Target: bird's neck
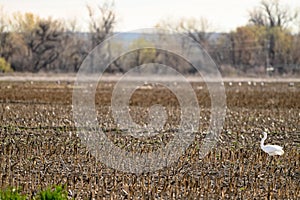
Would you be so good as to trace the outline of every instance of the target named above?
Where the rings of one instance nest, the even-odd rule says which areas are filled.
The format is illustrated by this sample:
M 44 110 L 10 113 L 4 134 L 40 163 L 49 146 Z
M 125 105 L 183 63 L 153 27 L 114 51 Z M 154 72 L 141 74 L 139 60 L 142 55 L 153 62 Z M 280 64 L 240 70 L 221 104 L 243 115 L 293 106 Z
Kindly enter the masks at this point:
M 261 144 L 260 145 L 262 149 L 264 146 L 264 142 L 266 139 L 266 137 L 264 136 L 261 141 Z

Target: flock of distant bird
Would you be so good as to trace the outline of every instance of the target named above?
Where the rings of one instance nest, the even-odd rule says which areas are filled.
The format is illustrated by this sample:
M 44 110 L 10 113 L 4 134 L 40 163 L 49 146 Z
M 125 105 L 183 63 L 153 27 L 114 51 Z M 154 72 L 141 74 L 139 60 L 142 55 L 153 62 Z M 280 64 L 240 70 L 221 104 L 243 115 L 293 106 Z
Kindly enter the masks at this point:
M 265 86 L 265 83 L 263 82 L 254 82 L 248 81 L 247 83 L 250 87 L 251 85 L 255 86 L 259 83 L 261 86 Z M 293 82 L 289 82 L 288 85 L 290 87 L 294 87 L 295 85 L 295 83 Z M 229 87 L 230 86 L 233 86 L 234 82 L 228 82 Z M 244 84 L 241 82 L 235 82 L 240 86 L 241 86 Z M 223 84 L 224 86 L 224 83 Z

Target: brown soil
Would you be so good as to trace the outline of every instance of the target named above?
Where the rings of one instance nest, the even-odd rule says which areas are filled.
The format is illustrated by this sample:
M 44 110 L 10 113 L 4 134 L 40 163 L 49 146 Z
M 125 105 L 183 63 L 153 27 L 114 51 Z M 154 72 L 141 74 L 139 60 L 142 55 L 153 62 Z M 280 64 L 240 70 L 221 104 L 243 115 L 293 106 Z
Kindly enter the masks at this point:
M 199 145 L 209 125 L 211 101 L 205 84 L 193 82 L 192 85 L 196 92 L 201 110 L 200 117 L 200 128 L 196 132 L 195 142 L 191 145 L 175 164 L 152 173 L 144 173 L 139 175 L 122 172 L 111 169 L 98 161 L 89 152 L 76 135 L 72 112 L 72 101 L 73 81 L 14 81 L 0 81 L 0 188 L 5 188 L 9 186 L 21 187 L 25 194 L 33 195 L 46 186 L 58 184 L 67 184 L 69 196 L 78 199 L 101 199 L 105 198 L 122 199 L 226 199 L 300 199 L 300 139 L 300 81 L 293 84 L 286 82 L 250 82 L 225 82 L 227 102 L 227 113 L 223 130 L 217 146 L 203 159 L 199 159 Z M 170 127 L 179 125 L 180 113 L 179 104 L 174 94 L 160 86 L 153 86 L 147 89 L 138 89 L 133 95 L 130 102 L 132 119 L 139 124 L 147 123 L 147 108 L 157 103 L 165 106 L 169 117 L 167 122 L 168 126 L 155 137 L 146 139 L 137 139 L 121 134 L 123 130 L 118 130 L 110 111 L 111 98 L 114 82 L 108 81 L 98 85 L 96 97 L 99 124 L 111 141 L 120 148 L 136 152 L 147 152 L 152 151 L 167 143 L 173 137 Z M 264 129 L 269 132 L 268 143 L 277 144 L 284 147 L 285 154 L 279 157 L 269 157 L 261 150 L 259 145 L 261 133 Z

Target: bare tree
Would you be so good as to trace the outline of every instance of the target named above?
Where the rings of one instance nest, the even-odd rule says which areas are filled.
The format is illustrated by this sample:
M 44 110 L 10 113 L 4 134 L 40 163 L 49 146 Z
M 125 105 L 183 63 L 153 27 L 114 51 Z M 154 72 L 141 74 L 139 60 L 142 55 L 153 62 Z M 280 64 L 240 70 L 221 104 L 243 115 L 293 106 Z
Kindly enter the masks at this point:
M 90 23 L 89 25 L 91 38 L 91 48 L 95 48 L 96 46 L 102 42 L 113 33 L 113 30 L 116 23 L 116 16 L 114 8 L 114 1 L 111 1 L 107 0 L 107 1 L 97 7 L 97 8 L 96 12 L 93 7 L 89 5 L 87 5 L 88 13 L 89 13 Z M 91 61 L 90 65 L 93 66 L 92 72 L 93 71 L 98 70 L 97 65 L 102 64 L 98 62 L 104 62 L 105 59 L 109 59 L 111 55 L 111 48 L 109 44 L 106 48 L 107 48 L 106 52 L 102 55 L 97 55 L 101 57 L 101 61 L 97 61 L 95 60 L 96 58 L 92 55 Z
M 296 20 L 298 16 L 298 12 L 290 9 L 289 7 L 280 5 L 280 4 L 279 0 L 262 0 L 260 4 L 262 4 L 260 6 L 249 12 L 250 22 L 256 25 L 258 25 L 270 27 L 278 27 L 287 28 Z
M 268 49 L 268 57 L 269 63 L 265 63 L 267 68 L 269 64 L 273 67 L 276 63 L 275 64 L 276 55 L 276 39 L 275 35 L 274 30 L 277 29 L 281 30 L 286 29 L 294 22 L 295 22 L 298 16 L 298 12 L 296 10 L 292 10 L 286 6 L 282 6 L 279 2 L 279 0 L 262 0 L 259 7 L 256 8 L 249 13 L 249 22 L 255 25 L 267 27 L 269 31 L 268 35 L 268 39 L 269 41 L 266 48 Z
M 200 44 L 206 48 L 208 48 L 208 41 L 213 31 L 212 24 L 207 19 L 202 17 L 202 18 L 198 19 L 192 18 L 183 18 L 178 21 L 174 22 L 169 21 L 165 20 L 161 22 L 156 26 L 161 27 L 162 27 L 169 30 L 174 33 L 180 33 L 185 34 L 190 37 L 196 42 Z
M 33 71 L 37 72 L 41 69 L 45 69 L 58 58 L 60 50 L 60 45 L 62 40 L 63 30 L 62 26 L 61 26 L 60 22 L 53 20 L 50 19 L 46 20 L 41 20 L 38 24 L 37 28 L 34 30 L 34 34 L 33 35 L 35 36 L 28 44 L 32 51 L 32 55 Z
M 76 20 L 72 20 L 65 23 L 66 30 L 63 35 L 63 40 L 62 38 L 61 44 L 64 48 L 63 47 L 63 51 L 60 52 L 59 57 L 59 61 L 58 65 L 59 71 L 70 72 L 77 72 L 80 66 L 80 65 L 84 58 L 88 53 L 90 48 L 89 44 L 89 40 L 88 33 L 80 32 L 78 28 L 77 22 Z
M 11 35 L 8 29 L 9 24 L 9 20 L 5 12 L 4 13 L 4 9 L 1 5 L 0 8 L 0 57 L 4 58 L 7 61 L 11 55 L 12 53 L 11 43 L 9 41 L 11 37 Z
M 209 43 L 208 42 L 209 39 L 212 33 L 212 26 L 210 22 L 205 18 L 201 18 L 198 20 L 195 19 L 181 20 L 178 27 L 179 31 L 181 31 L 185 33 L 194 40 L 206 48 L 208 48 Z
M 17 70 L 37 72 L 41 70 L 50 70 L 47 68 L 54 68 L 53 64 L 58 58 L 59 53 L 62 51 L 61 44 L 63 32 L 63 27 L 62 23 L 57 20 L 53 20 L 52 18 L 42 19 L 36 16 L 31 13 L 24 13 L 26 14 L 17 13 L 14 18 L 12 22 L 13 27 L 13 32 L 21 37 L 22 42 L 16 45 L 21 49 L 22 49 L 22 53 L 14 55 L 13 66 L 16 66 Z
M 90 25 L 89 23 L 90 32 L 92 36 L 92 47 L 94 47 L 103 41 L 110 35 L 112 34 L 114 27 L 116 23 L 116 14 L 114 8 L 114 2 L 111 2 L 107 1 L 101 5 L 98 6 L 98 12 L 95 11 L 92 6 L 88 5 L 87 6 L 88 11 L 90 20 Z
M 75 33 L 73 32 L 78 32 L 80 31 L 80 27 L 78 26 L 78 22 L 77 18 L 74 18 L 70 20 L 64 22 L 64 27 L 66 28 L 66 32 L 70 32 Z
M 167 30 L 160 36 L 162 41 L 164 41 L 163 37 L 165 37 L 169 34 L 182 34 L 188 36 L 183 38 L 183 40 L 179 41 L 181 46 L 179 47 L 183 50 L 186 50 L 192 47 L 186 45 L 191 43 L 186 42 L 186 39 L 191 38 L 195 43 L 199 44 L 207 50 L 210 48 L 209 41 L 213 31 L 212 25 L 207 19 L 203 18 L 198 19 L 194 18 L 181 18 L 181 19 L 174 21 L 167 19 L 162 21 L 155 26 Z M 170 64 L 179 71 L 183 73 L 196 73 L 197 70 L 186 63 L 179 58 L 173 55 L 167 55 L 166 52 L 157 51 L 157 62 L 165 64 L 165 63 Z

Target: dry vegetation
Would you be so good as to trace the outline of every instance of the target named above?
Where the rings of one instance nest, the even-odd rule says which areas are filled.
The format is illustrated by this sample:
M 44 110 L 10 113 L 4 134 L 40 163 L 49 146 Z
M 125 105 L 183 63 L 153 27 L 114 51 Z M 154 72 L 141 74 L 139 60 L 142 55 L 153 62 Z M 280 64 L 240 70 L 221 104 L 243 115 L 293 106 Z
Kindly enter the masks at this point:
M 224 128 L 218 144 L 205 158 L 199 159 L 199 144 L 209 123 L 209 112 L 210 100 L 205 85 L 201 83 L 193 83 L 200 103 L 201 111 L 200 115 L 201 123 L 200 129 L 196 132 L 196 140 L 187 150 L 185 154 L 173 165 L 153 173 L 146 173 L 138 175 L 125 173 L 111 169 L 99 162 L 90 154 L 77 136 L 72 117 L 72 83 L 64 82 L 0 82 L 0 188 L 5 188 L 9 186 L 21 187 L 24 193 L 34 196 L 40 189 L 50 185 L 59 184 L 67 184 L 69 196 L 78 199 L 193 199 L 300 199 L 300 127 L 299 123 L 300 113 L 300 82 L 293 85 L 286 83 L 253 83 L 249 84 L 244 82 L 240 85 L 236 82 L 230 84 L 225 82 L 228 109 Z M 109 112 L 110 98 L 114 82 L 107 82 L 99 84 L 96 99 L 100 124 L 109 138 L 119 147 L 132 151 L 151 151 L 167 142 L 173 133 L 168 128 L 152 139 L 133 139 L 127 135 L 123 136 L 117 128 Z M 131 100 L 132 116 L 139 123 L 143 123 L 147 118 L 147 107 L 159 103 L 165 105 L 169 113 L 174 113 L 169 116 L 168 126 L 176 126 L 179 120 L 178 111 L 178 102 L 173 94 L 160 86 L 149 89 L 140 89 L 135 92 Z M 269 135 L 267 142 L 284 146 L 285 155 L 271 159 L 259 148 L 260 134 L 263 129 L 268 129 Z

